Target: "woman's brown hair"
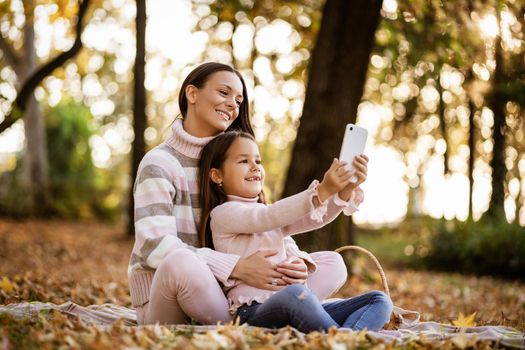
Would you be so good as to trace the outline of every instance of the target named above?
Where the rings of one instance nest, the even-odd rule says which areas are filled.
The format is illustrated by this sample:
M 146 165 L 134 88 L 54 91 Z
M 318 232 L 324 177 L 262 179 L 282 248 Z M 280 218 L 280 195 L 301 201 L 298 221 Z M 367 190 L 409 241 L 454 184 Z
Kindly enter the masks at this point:
M 228 150 L 236 139 L 241 138 L 246 138 L 255 142 L 254 138 L 251 134 L 238 130 L 233 131 L 228 131 L 218 136 L 211 141 L 202 149 L 199 164 L 199 174 L 200 202 L 202 210 L 199 227 L 199 242 L 202 247 L 208 247 L 213 249 L 213 244 L 210 226 L 210 212 L 217 206 L 227 201 L 227 196 L 219 185 L 212 181 L 210 177 L 210 171 L 212 168 L 221 169 L 226 158 Z M 265 203 L 264 192 L 259 193 L 259 202 Z
M 200 89 L 204 86 L 211 75 L 217 72 L 224 71 L 232 72 L 238 76 L 242 84 L 242 89 L 243 99 L 239 107 L 239 113 L 237 117 L 227 130 L 240 130 L 248 133 L 253 136 L 254 134 L 250 121 L 249 110 L 249 104 L 246 85 L 242 75 L 236 70 L 230 66 L 225 64 L 214 62 L 208 62 L 198 66 L 187 76 L 182 85 L 179 94 L 179 107 L 183 118 L 185 118 L 187 112 L 188 104 L 186 96 L 186 89 L 188 85 L 192 85 Z

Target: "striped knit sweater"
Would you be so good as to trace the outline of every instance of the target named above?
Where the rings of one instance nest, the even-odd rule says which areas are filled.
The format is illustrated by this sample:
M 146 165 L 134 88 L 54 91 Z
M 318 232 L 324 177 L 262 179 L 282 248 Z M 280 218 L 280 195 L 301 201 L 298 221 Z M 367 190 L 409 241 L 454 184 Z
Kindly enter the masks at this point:
M 197 167 L 201 149 L 214 137 L 197 138 L 184 131 L 182 120 L 177 119 L 172 127 L 172 135 L 165 142 L 148 152 L 140 163 L 134 186 L 135 216 L 135 241 L 128 268 L 128 276 L 132 303 L 135 307 L 145 305 L 149 300 L 150 288 L 155 270 L 166 256 L 175 249 L 189 249 L 207 264 L 214 275 L 226 288 L 235 284 L 229 277 L 240 257 L 236 255 L 222 253 L 206 248 L 198 248 L 198 237 L 197 230 L 201 209 L 199 203 L 198 172 Z M 308 262 L 310 272 L 315 271 L 315 264 L 308 254 L 299 250 L 292 238 L 286 240 L 287 256 L 299 256 Z

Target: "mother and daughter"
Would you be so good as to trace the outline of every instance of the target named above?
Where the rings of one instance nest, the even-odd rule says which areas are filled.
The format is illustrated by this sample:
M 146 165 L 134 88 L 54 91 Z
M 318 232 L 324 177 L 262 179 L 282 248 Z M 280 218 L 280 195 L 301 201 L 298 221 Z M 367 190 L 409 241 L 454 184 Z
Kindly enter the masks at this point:
M 303 192 L 270 204 L 265 203 L 263 191 L 264 169 L 250 122 L 246 86 L 240 73 L 227 65 L 207 62 L 194 69 L 183 82 L 179 96 L 179 105 L 182 117 L 172 124 L 172 134 L 165 142 L 148 152 L 140 164 L 134 186 L 135 214 L 135 241 L 128 268 L 128 275 L 132 304 L 136 308 L 138 324 L 182 324 L 193 320 L 202 324 L 212 324 L 231 321 L 233 317 L 239 317 L 241 323 L 270 328 L 290 325 L 301 331 L 327 330 L 331 327 L 376 330 L 381 329 L 391 316 L 392 302 L 383 292 L 373 291 L 352 298 L 326 302 L 322 301 L 342 286 L 346 279 L 346 268 L 340 255 L 334 252 L 318 252 L 309 254 L 300 250 L 290 236 L 318 228 L 334 220 L 341 211 L 346 215 L 353 214 L 364 197 L 359 185 L 367 178 L 367 156 L 356 157 L 353 163 L 358 180 L 352 184 L 353 173 L 348 170 L 345 163 L 334 159 L 321 182 L 315 181 Z

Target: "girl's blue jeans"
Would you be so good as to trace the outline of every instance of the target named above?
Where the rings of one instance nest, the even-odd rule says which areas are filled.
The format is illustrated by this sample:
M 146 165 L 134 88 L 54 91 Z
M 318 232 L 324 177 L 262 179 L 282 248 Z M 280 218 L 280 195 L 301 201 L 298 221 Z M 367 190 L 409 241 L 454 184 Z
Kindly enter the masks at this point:
M 238 314 L 241 323 L 247 323 L 253 326 L 272 328 L 279 328 L 289 325 L 305 333 L 313 331 L 326 331 L 331 327 L 342 327 L 354 330 L 379 330 L 389 321 L 393 306 L 392 301 L 385 293 L 378 291 L 373 291 L 348 299 L 341 299 L 336 301 L 321 303 L 315 295 L 304 285 L 296 284 L 287 287 L 276 293 L 263 303 L 255 303 L 241 306 L 238 310 Z

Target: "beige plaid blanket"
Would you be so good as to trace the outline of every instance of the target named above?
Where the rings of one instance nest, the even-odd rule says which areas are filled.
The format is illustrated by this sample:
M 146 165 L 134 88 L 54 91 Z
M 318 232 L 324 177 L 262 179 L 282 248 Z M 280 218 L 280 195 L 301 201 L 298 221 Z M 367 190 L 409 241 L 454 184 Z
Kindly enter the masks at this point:
M 504 346 L 516 348 L 525 349 L 525 334 L 513 328 L 501 326 L 458 327 L 447 324 L 442 324 L 434 322 L 420 322 L 418 312 L 404 310 L 395 306 L 394 313 L 397 321 L 394 330 L 368 331 L 367 336 L 376 339 L 380 339 L 388 343 L 394 343 L 400 345 L 416 340 L 423 337 L 427 340 L 433 340 L 440 341 L 456 337 L 466 340 L 470 339 L 495 341 Z M 51 303 L 36 302 L 26 303 L 0 305 L 0 313 L 6 313 L 17 318 L 30 318 L 42 315 L 48 318 L 52 318 L 52 311 L 56 310 L 64 314 L 77 317 L 86 324 L 100 326 L 110 326 L 119 319 L 127 326 L 137 326 L 135 310 L 113 304 L 82 306 L 70 302 L 59 305 Z M 191 327 L 194 332 L 205 332 L 221 326 L 202 326 L 174 325 L 174 329 L 183 329 Z

